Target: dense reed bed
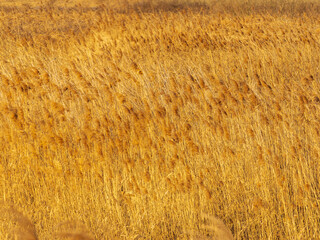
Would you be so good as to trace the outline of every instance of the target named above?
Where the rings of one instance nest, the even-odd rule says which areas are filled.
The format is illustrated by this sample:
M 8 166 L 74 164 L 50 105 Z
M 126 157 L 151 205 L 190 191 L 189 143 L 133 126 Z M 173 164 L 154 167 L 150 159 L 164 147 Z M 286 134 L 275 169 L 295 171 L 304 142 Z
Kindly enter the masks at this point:
M 274 3 L 255 1 L 244 2 L 239 0 L 235 3 L 182 1 L 178 4 L 157 1 L 141 2 L 100 1 L 94 6 L 77 5 L 73 6 L 54 1 L 40 5 L 17 1 L 0 6 L 0 198 L 3 210 L 0 219 L 0 239 L 10 239 L 14 235 L 26 239 L 212 239 L 217 233 L 215 223 L 220 224 L 213 216 L 220 218 L 231 231 L 235 239 L 317 239 L 320 234 L 319 206 L 320 94 L 319 70 L 320 54 L 320 17 L 317 4 L 304 1 Z

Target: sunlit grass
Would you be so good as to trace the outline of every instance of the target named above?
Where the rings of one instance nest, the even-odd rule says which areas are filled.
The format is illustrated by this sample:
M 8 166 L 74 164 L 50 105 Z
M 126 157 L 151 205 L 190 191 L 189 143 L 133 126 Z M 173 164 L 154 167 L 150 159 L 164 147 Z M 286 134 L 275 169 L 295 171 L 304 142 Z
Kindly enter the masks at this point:
M 0 9 L 0 198 L 2 209 L 0 239 L 9 239 L 15 234 L 22 239 L 93 239 L 213 239 L 221 234 L 233 235 L 235 239 L 316 239 L 319 235 L 319 143 L 320 128 L 318 117 L 320 110 L 319 58 L 320 25 L 317 4 L 305 1 L 259 2 L 238 2 L 154 1 L 96 1 L 90 5 L 56 1 L 23 5 L 24 1 L 12 1 Z

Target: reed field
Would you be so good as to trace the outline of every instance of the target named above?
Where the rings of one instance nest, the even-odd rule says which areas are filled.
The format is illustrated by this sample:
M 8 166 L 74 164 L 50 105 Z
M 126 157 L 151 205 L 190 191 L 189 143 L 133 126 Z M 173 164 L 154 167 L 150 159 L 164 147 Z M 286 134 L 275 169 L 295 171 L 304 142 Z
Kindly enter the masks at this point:
M 189 0 L 171 1 L 143 0 L 52 1 L 1 0 L 0 5 L 0 239 L 38 240 L 51 239 L 233 239 L 227 236 L 221 237 L 219 226 L 230 230 L 234 239 L 320 239 L 320 2 L 307 0 L 238 0 L 204 1 Z

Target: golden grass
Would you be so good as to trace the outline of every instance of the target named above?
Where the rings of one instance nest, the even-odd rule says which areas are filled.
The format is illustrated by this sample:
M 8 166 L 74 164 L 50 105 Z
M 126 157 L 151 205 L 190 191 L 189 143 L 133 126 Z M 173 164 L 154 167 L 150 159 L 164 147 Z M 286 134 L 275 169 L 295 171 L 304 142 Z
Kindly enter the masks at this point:
M 0 239 L 12 239 L 12 234 L 38 239 L 214 239 L 222 228 L 229 238 L 242 239 L 317 239 L 320 234 L 319 209 L 320 89 L 319 76 L 320 25 L 319 4 L 308 1 L 282 1 L 277 4 L 271 1 L 202 1 L 156 2 L 98 1 L 89 6 L 55 1 L 45 2 L 41 5 L 35 1 L 26 3 L 19 1 L 0 1 L 0 199 L 5 207 L 0 223 Z

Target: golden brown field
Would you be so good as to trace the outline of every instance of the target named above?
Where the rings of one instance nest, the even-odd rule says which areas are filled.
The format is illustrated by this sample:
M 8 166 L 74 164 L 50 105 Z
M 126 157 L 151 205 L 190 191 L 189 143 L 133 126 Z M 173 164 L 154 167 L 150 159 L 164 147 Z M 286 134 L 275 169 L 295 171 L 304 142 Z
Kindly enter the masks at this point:
M 0 239 L 201 239 L 218 239 L 214 217 L 220 218 L 231 231 L 235 239 L 318 239 L 320 234 L 320 3 L 305 0 L 283 1 L 238 0 L 208 1 L 183 0 L 179 1 L 87 1 L 30 1 L 0 1 Z

